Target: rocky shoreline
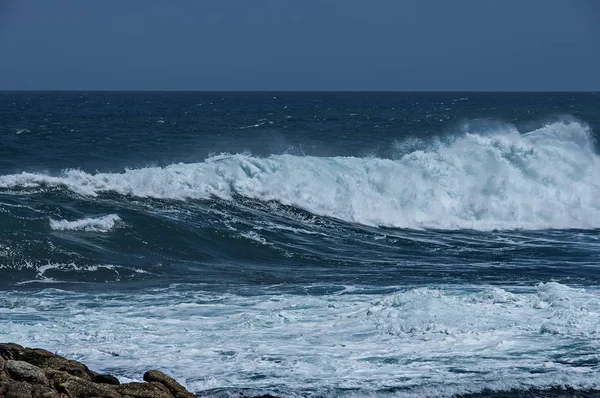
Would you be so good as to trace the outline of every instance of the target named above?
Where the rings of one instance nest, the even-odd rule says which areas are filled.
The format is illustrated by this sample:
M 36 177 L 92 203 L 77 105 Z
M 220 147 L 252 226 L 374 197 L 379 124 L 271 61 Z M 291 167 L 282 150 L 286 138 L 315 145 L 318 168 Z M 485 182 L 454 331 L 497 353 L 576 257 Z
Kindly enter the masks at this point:
M 157 370 L 149 370 L 143 376 L 144 382 L 134 382 L 121 384 L 117 378 L 111 375 L 97 373 L 91 370 L 85 365 L 76 361 L 67 359 L 40 348 L 28 348 L 12 343 L 0 343 L 0 397 L 7 398 L 193 398 L 197 397 L 172 378 Z

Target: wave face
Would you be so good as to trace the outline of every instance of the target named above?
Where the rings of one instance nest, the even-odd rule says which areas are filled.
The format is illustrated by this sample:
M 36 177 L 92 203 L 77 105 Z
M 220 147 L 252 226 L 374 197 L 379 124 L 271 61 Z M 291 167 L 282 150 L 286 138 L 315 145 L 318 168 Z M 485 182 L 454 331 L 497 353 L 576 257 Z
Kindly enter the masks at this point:
M 267 202 L 272 201 L 302 209 L 314 214 L 366 225 L 405 228 L 500 230 L 523 229 L 588 229 L 600 227 L 600 165 L 589 129 L 578 122 L 557 122 L 524 134 L 509 127 L 486 133 L 469 132 L 446 143 L 441 142 L 403 155 L 396 159 L 278 155 L 261 158 L 243 154 L 214 156 L 201 163 L 183 164 L 128 170 L 123 173 L 103 173 L 91 174 L 77 170 L 68 170 L 58 176 L 34 173 L 25 173 L 0 176 L 0 187 L 7 189 L 19 188 L 64 187 L 77 194 L 91 196 L 112 192 L 133 197 L 181 200 L 219 198 L 233 201 L 237 196 Z

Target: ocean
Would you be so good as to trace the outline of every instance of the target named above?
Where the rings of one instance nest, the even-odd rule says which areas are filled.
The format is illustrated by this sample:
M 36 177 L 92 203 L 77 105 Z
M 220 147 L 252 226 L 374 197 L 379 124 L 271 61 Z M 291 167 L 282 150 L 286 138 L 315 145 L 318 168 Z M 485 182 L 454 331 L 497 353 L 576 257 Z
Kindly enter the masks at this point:
M 269 393 L 285 397 L 428 397 L 597 396 L 600 385 L 600 93 L 179 92 L 0 92 L 0 341 L 45 348 L 127 381 L 139 380 L 146 369 L 160 368 L 200 396 L 234 397 Z

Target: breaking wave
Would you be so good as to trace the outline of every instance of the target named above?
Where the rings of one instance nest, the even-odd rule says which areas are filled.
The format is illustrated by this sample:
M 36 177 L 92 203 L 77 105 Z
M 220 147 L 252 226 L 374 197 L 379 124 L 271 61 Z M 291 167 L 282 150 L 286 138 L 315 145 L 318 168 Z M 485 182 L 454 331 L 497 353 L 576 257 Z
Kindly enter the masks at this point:
M 176 200 L 207 200 L 217 198 L 233 201 L 240 197 L 261 201 L 273 201 L 305 210 L 314 214 L 366 225 L 418 229 L 471 229 L 480 230 L 600 228 L 600 165 L 588 127 L 580 123 L 563 121 L 549 124 L 537 130 L 522 134 L 513 127 L 503 127 L 487 133 L 469 132 L 446 143 L 439 142 L 392 159 L 368 157 L 323 157 L 284 155 L 273 155 L 263 158 L 242 154 L 212 156 L 203 162 L 125 170 L 121 173 L 88 173 L 80 170 L 70 169 L 57 176 L 37 173 L 24 173 L 0 176 L 0 189 L 62 187 L 80 195 L 91 197 L 110 192 L 129 196 Z M 71 222 L 55 221 L 53 228 L 101 228 L 117 220 L 113 218 Z
M 116 223 L 121 220 L 119 216 L 114 214 L 104 216 L 95 218 L 87 218 L 79 219 L 74 221 L 50 219 L 50 226 L 53 230 L 70 231 L 104 232 L 108 232 L 113 229 Z

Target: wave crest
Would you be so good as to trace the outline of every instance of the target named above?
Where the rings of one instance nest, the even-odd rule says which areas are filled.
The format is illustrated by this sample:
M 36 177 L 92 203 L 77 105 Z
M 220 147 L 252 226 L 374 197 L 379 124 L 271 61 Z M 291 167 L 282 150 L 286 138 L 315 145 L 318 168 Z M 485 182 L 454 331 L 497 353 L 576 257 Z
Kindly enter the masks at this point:
M 121 220 L 119 216 L 114 214 L 104 216 L 95 218 L 87 218 L 79 219 L 74 221 L 50 219 L 50 227 L 54 230 L 59 230 L 63 231 L 67 230 L 72 231 L 102 232 L 108 232 L 112 230 L 117 222 Z
M 60 176 L 30 173 L 0 176 L 0 188 L 53 186 L 63 186 L 80 195 L 95 196 L 104 192 L 114 192 L 124 195 L 178 200 L 219 198 L 232 201 L 238 196 L 264 201 L 274 201 L 306 210 L 315 214 L 367 225 L 423 229 L 535 229 L 600 228 L 600 205 L 596 199 L 600 194 L 600 159 L 596 153 L 589 129 L 585 125 L 575 122 L 557 122 L 523 135 L 513 128 L 502 128 L 483 134 L 470 132 L 450 142 L 412 151 L 398 159 L 277 155 L 261 158 L 242 154 L 213 156 L 202 162 L 127 170 L 122 173 L 103 173 L 91 174 L 78 170 L 67 170 Z

